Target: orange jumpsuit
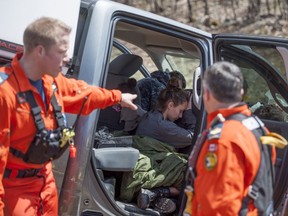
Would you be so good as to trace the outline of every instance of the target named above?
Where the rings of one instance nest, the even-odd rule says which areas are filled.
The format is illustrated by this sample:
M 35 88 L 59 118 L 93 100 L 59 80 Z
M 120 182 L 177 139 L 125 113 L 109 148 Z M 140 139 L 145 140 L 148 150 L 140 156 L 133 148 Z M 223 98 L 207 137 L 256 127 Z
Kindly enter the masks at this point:
M 257 141 L 253 133 L 246 128 L 240 121 L 232 120 L 225 120 L 221 127 L 217 127 L 209 132 L 208 136 L 199 154 L 196 165 L 196 171 L 197 175 L 194 184 L 194 196 L 192 202 L 192 216 L 219 216 L 238 215 L 240 209 L 242 204 L 242 200 L 248 193 L 248 187 L 254 179 L 257 173 L 260 162 L 260 152 Z M 251 113 L 246 104 L 230 109 L 221 109 L 208 115 L 208 122 L 207 126 L 209 129 L 218 112 L 222 114 L 224 118 L 237 113 L 241 113 L 250 117 Z M 257 210 L 251 202 L 248 206 L 249 211 L 247 215 L 257 215 Z
M 61 73 L 55 78 L 48 76 L 43 76 L 43 86 L 46 98 L 46 104 L 45 106 L 41 96 L 38 92 L 35 87 L 31 85 L 19 63 L 22 54 L 18 53 L 14 58 L 10 66 L 0 68 L 0 108 L 1 106 L 0 118 L 0 216 L 3 216 L 3 209 L 6 216 L 39 215 L 40 203 L 43 205 L 43 215 L 49 215 L 54 216 L 58 214 L 58 196 L 54 177 L 52 171 L 52 163 L 48 162 L 45 164 L 35 164 L 27 163 L 9 152 L 10 146 L 24 153 L 26 152 L 36 133 L 36 129 L 35 124 L 28 102 L 20 103 L 16 96 L 18 92 L 23 92 L 32 89 L 35 100 L 41 108 L 41 114 L 44 122 L 47 129 L 56 129 L 57 125 L 51 102 L 52 92 L 52 82 L 56 84 L 58 90 L 55 93 L 59 105 L 62 106 L 62 112 L 78 114 L 85 98 L 87 95 L 87 100 L 82 111 L 85 116 L 97 108 L 103 108 L 115 104 L 121 100 L 121 92 L 117 90 L 108 90 L 98 87 L 90 86 L 83 81 L 65 78 Z M 41 172 L 35 177 L 20 178 L 16 177 L 19 169 L 35 169 L 42 168 Z M 6 178 L 3 177 L 5 168 L 12 170 L 10 177 Z

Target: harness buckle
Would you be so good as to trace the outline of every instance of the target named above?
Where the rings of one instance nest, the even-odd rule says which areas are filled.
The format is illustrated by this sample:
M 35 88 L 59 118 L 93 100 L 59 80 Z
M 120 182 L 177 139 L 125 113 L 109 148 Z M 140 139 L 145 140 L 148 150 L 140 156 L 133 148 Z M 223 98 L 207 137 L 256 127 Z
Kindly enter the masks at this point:
M 258 190 L 254 187 L 256 186 L 250 185 L 248 189 L 248 196 L 254 200 L 256 200 L 258 197 Z

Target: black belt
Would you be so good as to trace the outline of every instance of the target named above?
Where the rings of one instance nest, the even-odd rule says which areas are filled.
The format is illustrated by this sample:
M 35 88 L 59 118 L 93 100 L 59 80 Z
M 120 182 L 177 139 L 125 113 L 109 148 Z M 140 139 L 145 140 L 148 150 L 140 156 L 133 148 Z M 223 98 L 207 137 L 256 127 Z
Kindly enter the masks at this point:
M 21 170 L 11 169 L 7 169 L 6 167 L 4 174 L 4 178 L 24 178 L 37 176 L 37 175 L 42 169 L 43 168 L 39 169 L 27 169 Z

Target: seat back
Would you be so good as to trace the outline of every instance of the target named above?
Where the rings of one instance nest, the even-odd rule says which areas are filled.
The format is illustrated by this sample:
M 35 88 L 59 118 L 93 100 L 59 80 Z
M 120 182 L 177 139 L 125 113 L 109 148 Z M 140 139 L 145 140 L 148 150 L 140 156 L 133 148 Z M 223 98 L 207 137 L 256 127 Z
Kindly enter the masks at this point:
M 117 89 L 120 83 L 127 82 L 129 78 L 137 72 L 140 68 L 143 62 L 143 60 L 140 56 L 132 54 L 123 54 L 118 56 L 111 62 L 109 66 L 106 84 L 106 89 Z M 120 122 L 120 111 L 112 107 L 108 107 L 105 109 L 101 110 L 97 126 L 98 129 L 104 126 L 106 126 L 110 132 L 117 130 L 123 130 L 124 126 L 124 122 Z

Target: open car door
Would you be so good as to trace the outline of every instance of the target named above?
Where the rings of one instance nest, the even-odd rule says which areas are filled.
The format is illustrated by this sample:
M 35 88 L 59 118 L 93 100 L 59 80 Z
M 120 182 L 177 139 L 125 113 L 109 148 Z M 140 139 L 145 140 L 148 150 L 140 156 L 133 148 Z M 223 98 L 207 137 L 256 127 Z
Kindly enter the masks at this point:
M 225 60 L 234 63 L 240 67 L 244 77 L 244 99 L 253 113 L 262 119 L 268 129 L 272 132 L 276 132 L 288 139 L 288 82 L 288 40 L 284 39 L 276 38 L 254 36 L 224 35 L 214 35 L 213 40 L 215 61 Z M 279 214 L 282 210 L 288 185 L 288 147 L 281 149 L 277 149 L 277 158 L 275 171 L 274 204 L 275 209 Z

